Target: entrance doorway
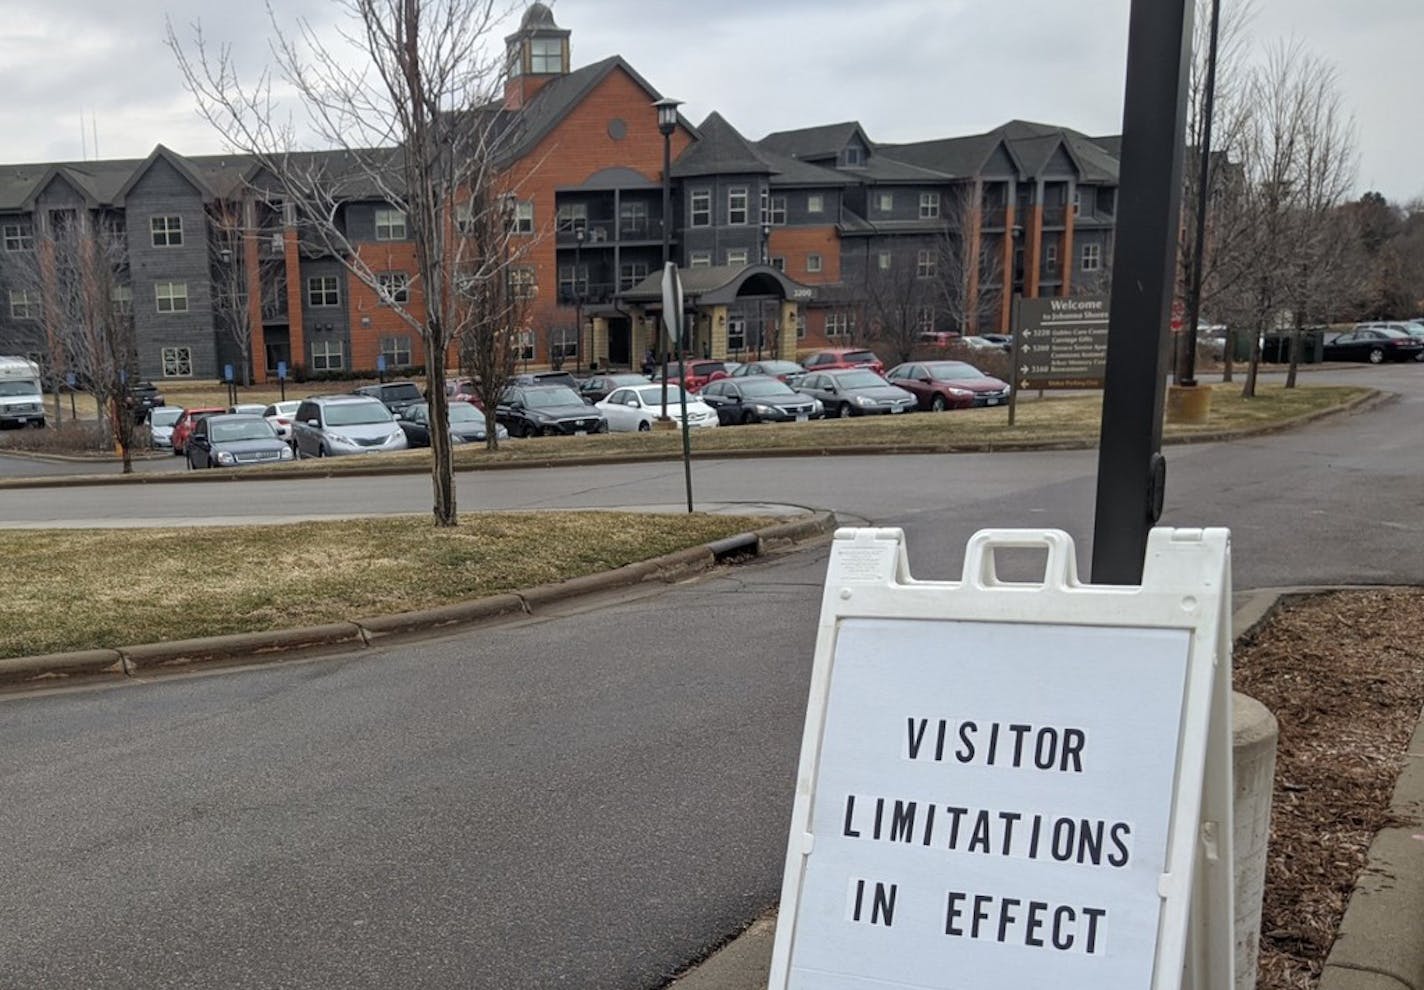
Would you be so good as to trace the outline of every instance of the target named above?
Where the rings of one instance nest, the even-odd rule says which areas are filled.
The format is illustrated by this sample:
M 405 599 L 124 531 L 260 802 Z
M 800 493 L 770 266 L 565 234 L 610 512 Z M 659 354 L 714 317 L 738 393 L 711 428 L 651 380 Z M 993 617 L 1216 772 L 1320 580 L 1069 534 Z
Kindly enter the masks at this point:
M 276 375 L 278 362 L 286 362 L 290 369 L 290 349 L 288 337 L 288 329 L 284 328 L 265 328 L 265 366 L 268 375 Z
M 607 322 L 608 330 L 608 356 L 610 367 L 632 368 L 631 341 L 631 320 L 627 317 L 610 317 Z

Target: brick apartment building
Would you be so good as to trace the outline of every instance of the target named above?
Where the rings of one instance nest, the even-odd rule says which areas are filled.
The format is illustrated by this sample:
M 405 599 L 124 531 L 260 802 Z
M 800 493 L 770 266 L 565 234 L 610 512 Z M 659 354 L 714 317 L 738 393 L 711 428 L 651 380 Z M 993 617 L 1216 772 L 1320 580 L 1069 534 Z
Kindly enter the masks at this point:
M 662 216 L 662 138 L 653 104 L 661 95 L 619 55 L 572 70 L 569 31 L 559 28 L 548 8 L 535 2 L 507 41 L 511 68 L 503 105 L 490 110 L 518 123 L 503 158 L 502 176 L 512 197 L 516 260 L 510 274 L 530 296 L 531 320 L 523 354 L 531 365 L 575 361 L 584 366 L 636 366 L 653 340 L 665 222 L 694 317 L 689 329 L 692 353 L 730 357 L 755 352 L 792 356 L 799 349 L 862 340 L 889 319 L 888 298 L 914 330 L 1001 331 L 1008 323 L 1011 297 L 1101 291 L 1111 260 L 1117 177 L 1116 142 L 1053 126 L 1014 121 L 983 134 L 896 145 L 875 143 L 857 121 L 775 133 L 751 142 L 715 111 L 696 127 L 681 118 L 671 138 L 673 216 Z M 42 232 L 81 218 L 123 239 L 128 284 L 116 288 L 135 323 L 141 373 L 148 378 L 214 378 L 240 354 L 216 311 L 224 260 L 240 249 L 251 307 L 253 376 L 262 381 L 282 362 L 315 372 L 373 370 L 382 355 L 390 369 L 423 363 L 419 338 L 338 260 L 299 242 L 292 216 L 253 194 L 253 162 L 234 156 L 182 156 L 160 145 L 147 159 L 0 166 L 0 354 L 41 351 L 46 333 L 42 303 L 15 273 Z M 420 301 L 404 217 L 389 204 L 356 192 L 341 211 L 346 235 L 369 265 Z M 214 217 L 240 216 L 244 235 L 215 252 Z

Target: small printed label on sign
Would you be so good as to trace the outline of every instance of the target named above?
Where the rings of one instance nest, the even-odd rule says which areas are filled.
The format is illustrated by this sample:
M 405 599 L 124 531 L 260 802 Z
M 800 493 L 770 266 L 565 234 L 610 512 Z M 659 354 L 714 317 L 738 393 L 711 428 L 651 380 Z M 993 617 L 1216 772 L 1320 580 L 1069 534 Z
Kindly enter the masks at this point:
M 892 545 L 878 546 L 840 548 L 835 559 L 836 567 L 833 580 L 845 583 L 878 583 L 888 580 L 893 574 L 896 548 Z

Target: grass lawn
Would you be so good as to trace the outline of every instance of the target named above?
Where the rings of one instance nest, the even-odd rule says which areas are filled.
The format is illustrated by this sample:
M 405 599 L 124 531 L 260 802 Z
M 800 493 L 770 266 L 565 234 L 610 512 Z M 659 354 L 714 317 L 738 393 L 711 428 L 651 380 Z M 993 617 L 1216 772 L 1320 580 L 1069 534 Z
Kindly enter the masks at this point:
M 0 576 L 0 658 L 291 627 L 425 608 L 607 570 L 754 528 L 768 521 L 727 516 L 593 512 L 560 513 L 465 514 L 458 528 L 439 530 L 423 518 L 395 518 L 265 526 L 180 529 L 10 531 L 5 536 L 8 565 Z
M 690 445 L 695 453 L 765 449 L 808 451 L 909 447 L 946 451 L 1063 442 L 1096 442 L 1102 413 L 1100 393 L 1024 401 L 1016 410 L 1016 426 L 1009 427 L 1004 406 L 934 414 L 927 413 L 815 421 L 799 424 L 763 424 L 691 431 Z M 1303 386 L 1288 391 L 1275 385 L 1261 385 L 1254 400 L 1241 399 L 1239 385 L 1216 385 L 1209 422 L 1199 426 L 1167 425 L 1166 438 L 1273 425 L 1309 413 L 1342 405 L 1367 393 L 1367 389 L 1345 386 Z M 471 468 L 494 463 L 543 462 L 608 455 L 645 454 L 675 457 L 681 453 L 681 436 L 676 430 L 577 437 L 536 438 L 506 441 L 494 454 L 480 446 L 456 447 L 456 467 Z M 244 470 L 249 474 L 308 470 L 320 473 L 358 469 L 374 462 L 428 461 L 428 451 L 420 450 L 391 454 L 339 458 Z

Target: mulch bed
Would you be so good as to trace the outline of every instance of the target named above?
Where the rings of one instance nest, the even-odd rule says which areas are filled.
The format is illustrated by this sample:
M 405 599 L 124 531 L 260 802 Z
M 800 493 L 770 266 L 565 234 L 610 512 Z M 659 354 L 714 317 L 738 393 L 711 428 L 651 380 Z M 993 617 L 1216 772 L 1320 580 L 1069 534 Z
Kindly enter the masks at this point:
M 1424 641 L 1418 634 L 1419 615 L 1424 614 L 1424 589 L 1390 589 L 1318 595 L 1283 607 L 1246 643 L 1238 644 L 1235 654 L 1235 688 L 1259 700 L 1276 715 L 1280 726 L 1263 915 L 1258 988 L 1264 990 L 1315 988 L 1373 836 L 1379 829 L 1395 824 L 1387 808 L 1424 701 Z

